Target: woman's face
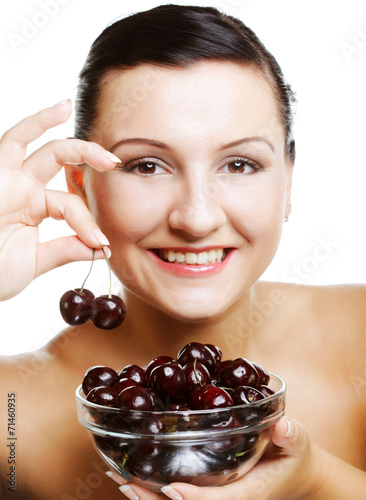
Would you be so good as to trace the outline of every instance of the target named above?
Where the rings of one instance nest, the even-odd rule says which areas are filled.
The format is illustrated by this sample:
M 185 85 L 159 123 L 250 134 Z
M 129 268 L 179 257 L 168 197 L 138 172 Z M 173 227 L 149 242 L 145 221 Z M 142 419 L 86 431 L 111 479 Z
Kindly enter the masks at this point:
M 142 65 L 131 70 L 111 73 L 103 88 L 94 138 L 120 158 L 122 165 L 107 174 L 88 169 L 85 180 L 87 201 L 96 220 L 111 243 L 112 256 L 111 261 L 115 273 L 129 292 L 168 314 L 185 321 L 200 321 L 218 316 L 244 296 L 269 265 L 277 249 L 290 192 L 292 168 L 286 160 L 283 129 L 279 122 L 277 105 L 271 88 L 263 76 L 254 69 L 231 62 L 210 61 L 176 69 Z

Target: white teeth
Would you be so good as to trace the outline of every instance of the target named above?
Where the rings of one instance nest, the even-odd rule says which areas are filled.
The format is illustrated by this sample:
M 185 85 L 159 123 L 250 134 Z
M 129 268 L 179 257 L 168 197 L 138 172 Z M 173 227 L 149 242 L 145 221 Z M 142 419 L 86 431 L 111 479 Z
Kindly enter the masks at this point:
M 176 262 L 181 263 L 185 263 L 191 265 L 204 265 L 210 263 L 220 263 L 224 255 L 224 251 L 222 247 L 218 249 L 211 249 L 211 250 L 198 253 L 190 252 L 182 253 L 184 252 L 176 252 L 172 250 L 165 250 L 159 254 L 166 260 L 171 263 Z
M 197 254 L 188 252 L 185 255 L 185 260 L 187 264 L 197 264 L 198 258 Z
M 164 255 L 165 253 L 164 257 L 170 262 L 174 262 L 175 260 L 175 252 L 171 250 L 170 249 L 167 253 L 165 250 Z
M 208 258 L 209 262 L 215 262 L 216 258 L 216 251 L 214 250 L 210 250 L 208 253 Z
M 197 264 L 206 264 L 208 260 L 208 253 L 206 252 L 202 252 L 198 254 L 197 259 Z
M 185 255 L 181 252 L 177 252 L 176 255 L 176 261 L 181 263 L 185 261 Z

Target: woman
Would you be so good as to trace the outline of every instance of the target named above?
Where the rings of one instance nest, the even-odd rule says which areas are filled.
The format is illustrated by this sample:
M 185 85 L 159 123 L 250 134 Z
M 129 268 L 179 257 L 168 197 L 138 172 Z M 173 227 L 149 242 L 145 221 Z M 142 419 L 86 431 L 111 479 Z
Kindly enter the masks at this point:
M 291 213 L 291 184 L 295 150 L 291 129 L 293 96 L 275 60 L 252 32 L 239 21 L 208 8 L 167 5 L 124 19 L 107 28 L 94 43 L 80 78 L 76 112 L 75 139 L 49 142 L 24 161 L 25 147 L 46 130 L 67 120 L 72 108 L 67 101 L 27 118 L 4 135 L 0 143 L 1 235 L 0 269 L 2 278 L 1 299 L 7 299 L 19 293 L 35 277 L 69 261 L 91 259 L 92 248 L 97 248 L 96 257 L 101 259 L 103 246 L 110 245 L 112 269 L 125 288 L 126 319 L 118 330 L 102 333 L 90 324 L 65 330 L 41 351 L 51 359 L 42 371 L 35 372 L 27 355 L 2 359 L 3 392 L 16 393 L 21 409 L 17 422 L 18 443 L 16 496 L 29 499 L 120 498 L 120 494 L 75 418 L 74 392 L 88 367 L 101 363 L 115 368 L 130 363 L 143 365 L 160 353 L 175 356 L 179 348 L 192 340 L 220 345 L 227 360 L 241 355 L 258 362 L 288 382 L 287 415 L 276 426 L 273 436 L 274 451 L 242 479 L 221 488 L 200 488 L 179 482 L 163 489 L 164 495 L 174 499 L 362 499 L 366 488 L 365 403 L 351 385 L 351 374 L 363 374 L 364 356 L 360 348 L 366 321 L 362 306 L 366 294 L 363 286 L 321 288 L 257 282 L 277 251 L 283 223 Z M 38 224 L 47 217 L 64 218 L 78 235 L 42 244 L 38 243 Z M 70 194 L 44 190 L 47 183 L 65 165 Z M 165 497 L 128 483 L 120 488 L 128 498 L 155 499 Z M 3 446 L 1 463 L 7 464 L 7 450 Z M 15 499 L 4 484 L 4 493 Z M 347 412 L 338 402 L 346 400 Z M 9 470 L 3 465 L 2 478 Z M 257 315 L 259 322 L 249 321 Z

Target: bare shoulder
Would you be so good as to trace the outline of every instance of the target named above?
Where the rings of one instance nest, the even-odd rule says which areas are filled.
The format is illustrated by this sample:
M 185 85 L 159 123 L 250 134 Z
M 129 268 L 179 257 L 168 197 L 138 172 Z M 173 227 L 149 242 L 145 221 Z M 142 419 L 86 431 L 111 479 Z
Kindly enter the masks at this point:
M 343 338 L 353 340 L 364 338 L 366 323 L 366 285 L 352 284 L 346 285 L 310 286 L 299 286 L 298 293 L 294 295 L 307 307 L 309 312 L 318 322 L 326 327 L 332 327 L 335 335 L 337 334 Z
M 319 361 L 319 366 L 333 376 L 337 371 L 346 385 L 356 397 L 358 401 L 364 401 L 364 411 L 366 411 L 366 285 L 359 284 L 318 286 L 298 285 L 283 283 L 262 283 L 261 288 L 261 297 L 267 297 L 267 300 L 275 299 L 279 304 L 276 315 L 278 327 L 276 331 L 285 332 L 280 334 L 284 342 L 294 342 L 301 347 L 303 354 Z
M 282 305 L 296 314 L 301 315 L 305 314 L 323 324 L 332 323 L 335 321 L 338 327 L 347 327 L 348 330 L 352 329 L 356 335 L 361 332 L 364 336 L 365 331 L 359 332 L 366 324 L 366 285 L 360 284 L 349 284 L 318 286 L 301 285 L 288 283 L 270 282 L 259 282 L 259 295 L 266 298 L 276 304 Z
M 262 282 L 258 284 L 258 304 L 265 306 L 266 300 L 274 313 L 272 324 L 277 326 L 276 331 L 284 332 L 284 336 L 293 335 L 297 341 L 304 344 L 318 345 L 320 349 L 325 349 L 333 359 L 344 359 L 345 354 L 350 353 L 350 359 L 359 358 L 362 364 L 366 359 L 366 284 L 314 286 L 272 282 Z

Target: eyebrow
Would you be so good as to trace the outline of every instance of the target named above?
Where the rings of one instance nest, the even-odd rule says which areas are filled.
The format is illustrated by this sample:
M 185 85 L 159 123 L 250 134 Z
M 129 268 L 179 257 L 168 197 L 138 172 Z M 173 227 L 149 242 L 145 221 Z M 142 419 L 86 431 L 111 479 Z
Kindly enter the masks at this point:
M 113 144 L 109 151 L 113 152 L 116 148 L 124 144 L 145 144 L 152 145 L 159 148 L 164 149 L 170 149 L 168 145 L 159 141 L 154 140 L 146 138 L 130 138 L 126 139 L 123 139 Z M 242 144 L 246 143 L 255 142 L 261 142 L 267 145 L 274 152 L 275 149 L 273 144 L 264 137 L 256 136 L 253 136 L 240 139 L 224 145 L 219 148 L 220 151 Z
M 269 141 L 266 138 L 258 136 L 251 136 L 253 137 L 249 137 L 243 138 L 225 145 L 220 148 L 220 150 L 228 149 L 235 146 L 245 143 L 256 142 L 261 142 L 265 144 L 270 147 L 270 149 L 274 152 L 275 150 L 274 145 Z
M 169 149 L 169 147 L 167 144 L 157 141 L 145 138 L 130 138 L 126 139 L 123 139 L 114 144 L 113 145 L 109 150 L 109 151 L 113 152 L 116 148 L 124 144 L 136 143 L 137 144 L 147 144 L 152 145 L 158 147 L 162 149 Z

